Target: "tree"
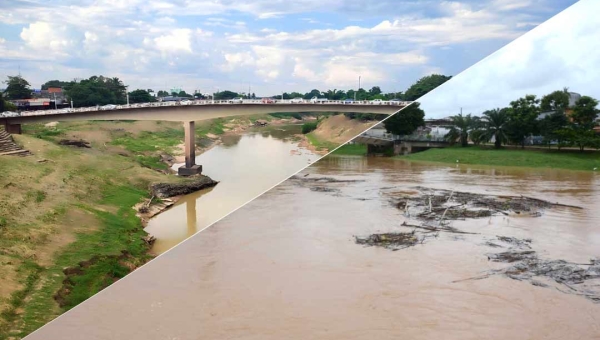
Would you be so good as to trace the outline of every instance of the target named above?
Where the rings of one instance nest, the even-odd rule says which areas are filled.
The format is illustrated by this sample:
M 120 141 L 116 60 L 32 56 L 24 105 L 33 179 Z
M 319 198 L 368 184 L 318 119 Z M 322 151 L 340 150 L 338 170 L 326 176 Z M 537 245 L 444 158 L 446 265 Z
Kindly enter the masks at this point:
M 451 144 L 454 144 L 458 139 L 462 147 L 468 146 L 468 141 L 470 133 L 474 129 L 478 128 L 479 124 L 479 119 L 468 114 L 465 116 L 459 114 L 452 117 L 452 127 L 445 137 Z
M 418 128 L 424 125 L 424 120 L 425 112 L 420 107 L 420 103 L 415 102 L 400 111 L 391 117 L 384 121 L 384 126 L 387 131 L 396 135 L 410 135 Z
M 144 103 L 151 102 L 155 101 L 155 98 L 146 90 L 138 89 L 131 92 L 129 92 L 129 102 L 132 103 Z
M 581 128 L 587 130 L 593 129 L 597 117 L 600 110 L 597 109 L 598 101 L 588 96 L 582 96 L 575 104 L 571 117 L 572 121 L 576 124 Z
M 546 116 L 539 122 L 539 129 L 540 133 L 543 137 L 545 142 L 550 146 L 550 142 L 555 140 L 558 141 L 559 147 L 560 149 L 564 135 L 557 132 L 567 127 L 569 122 L 564 112 L 559 110 L 557 110 Z
M 540 104 L 540 108 L 542 112 L 555 111 L 565 112 L 569 105 L 569 100 L 570 96 L 566 89 L 562 90 L 558 90 L 551 93 L 543 97 L 542 98 Z
M 16 76 L 8 76 L 8 78 L 4 83 L 8 85 L 4 92 L 7 98 L 12 100 L 19 99 L 26 99 L 31 98 L 31 94 L 32 92 L 30 88 L 30 84 L 24 79 L 20 75 Z
M 164 97 L 169 96 L 168 92 L 163 90 L 159 90 L 157 93 L 157 96 L 160 97 Z
M 525 97 L 515 100 L 510 103 L 511 107 L 508 111 L 509 121 L 507 127 L 507 131 L 510 139 L 516 143 L 520 144 L 524 149 L 526 138 L 538 131 L 538 124 L 537 119 L 540 112 L 538 105 L 540 101 L 535 95 L 526 95 Z
M 508 138 L 506 130 L 507 128 L 509 118 L 508 113 L 508 109 L 504 108 L 502 109 L 496 109 L 490 110 L 483 112 L 482 122 L 483 122 L 484 133 L 482 137 L 485 141 L 489 141 L 494 138 L 494 145 L 496 149 L 500 148 L 502 144 L 506 142 Z
M 370 96 L 376 96 L 382 94 L 382 92 L 379 86 L 373 86 L 369 91 Z
M 122 104 L 126 103 L 127 88 L 118 77 L 110 78 L 102 76 L 93 76 L 88 79 L 85 79 L 78 82 L 74 81 L 69 84 L 66 89 L 66 92 L 73 102 L 75 106 L 80 107 L 111 104 Z
M 50 80 L 43 84 L 42 84 L 41 88 L 42 90 L 46 90 L 49 88 L 66 88 L 69 84 L 71 82 L 56 80 Z
M 447 81 L 452 77 L 436 74 L 431 74 L 433 75 L 426 76 L 420 79 L 414 84 L 408 88 L 404 95 L 404 100 L 411 101 L 416 100 Z
M 215 93 L 214 98 L 216 100 L 227 100 L 239 97 L 239 95 L 238 93 L 226 90 L 224 91 L 222 91 Z

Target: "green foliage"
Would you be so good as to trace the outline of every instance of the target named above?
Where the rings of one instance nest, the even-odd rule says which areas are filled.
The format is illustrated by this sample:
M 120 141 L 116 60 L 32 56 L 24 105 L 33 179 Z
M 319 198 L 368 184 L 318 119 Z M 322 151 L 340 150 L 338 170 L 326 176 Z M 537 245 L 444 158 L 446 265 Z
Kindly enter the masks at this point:
M 43 84 L 41 87 L 42 90 L 46 90 L 49 88 L 64 88 L 66 87 L 71 83 L 69 82 L 57 80 L 50 80 Z
M 538 132 L 538 126 L 537 119 L 540 113 L 540 109 L 538 105 L 540 101 L 535 95 L 526 95 L 526 96 L 511 102 L 509 110 L 507 112 L 509 120 L 507 126 L 507 134 L 513 142 L 520 144 L 524 147 L 525 145 L 526 138 L 535 133 Z
M 568 126 L 569 122 L 566 115 L 563 111 L 558 110 L 544 117 L 539 123 L 539 130 L 545 141 L 548 145 L 552 141 L 557 141 L 560 145 L 565 136 L 557 132 L 564 129 Z
M 424 125 L 424 120 L 425 112 L 420 107 L 420 103 L 415 102 L 400 111 L 391 117 L 384 121 L 384 127 L 389 132 L 398 135 L 408 135 L 414 132 L 419 127 Z
M 129 92 L 129 101 L 131 104 L 136 103 L 145 103 L 157 101 L 156 100 L 147 90 L 139 89 L 138 89 L 131 92 Z
M 367 153 L 367 145 L 363 144 L 345 144 L 340 147 L 333 152 L 333 154 L 344 155 L 354 155 L 359 156 L 366 155 Z
M 31 98 L 32 90 L 31 90 L 29 82 L 23 78 L 19 75 L 17 76 L 8 76 L 4 82 L 7 86 L 4 92 L 6 98 L 13 100 L 20 99 L 26 99 Z
M 311 122 L 307 122 L 302 125 L 302 132 L 303 134 L 307 134 L 315 130 L 318 126 L 318 122 L 317 121 L 313 121 Z
M 448 142 L 452 145 L 459 141 L 461 146 L 464 147 L 468 146 L 469 135 L 470 135 L 472 131 L 477 129 L 481 126 L 478 117 L 473 117 L 470 113 L 465 116 L 461 114 L 457 114 L 459 115 L 452 116 L 452 127 L 445 137 Z
M 490 110 L 483 112 L 482 122 L 483 124 L 483 131 L 480 142 L 487 142 L 494 138 L 495 148 L 500 148 L 502 144 L 508 142 L 507 129 L 509 120 L 508 109 L 504 108 L 502 109 L 496 109 Z
M 596 108 L 598 105 L 598 101 L 588 96 L 582 96 L 576 103 L 571 116 L 573 123 L 577 125 L 580 128 L 586 130 L 592 129 L 595 125 L 598 114 L 600 111 Z
M 542 97 L 540 104 L 540 108 L 543 112 L 554 111 L 558 111 L 564 113 L 567 108 L 568 108 L 569 104 L 569 92 L 565 89 L 561 91 L 559 90 L 551 93 Z
M 375 120 L 379 121 L 383 119 L 382 118 L 381 115 L 377 114 L 367 113 L 344 113 L 345 116 L 350 119 L 354 119 L 362 121 L 371 121 Z
M 235 98 L 240 96 L 237 92 L 229 91 L 230 90 L 226 90 L 224 91 L 216 92 L 214 95 L 214 99 L 217 100 L 227 100 Z
M 451 78 L 451 76 L 447 76 L 436 74 L 431 74 L 433 75 L 426 76 L 420 79 L 414 84 L 408 88 L 404 95 L 404 100 L 413 101 L 418 99 L 432 90 L 443 84 Z
M 548 168 L 591 171 L 595 168 L 600 168 L 600 154 L 596 152 L 580 153 L 582 152 L 572 152 L 553 150 L 542 150 L 494 149 L 486 147 L 475 147 L 467 148 L 451 147 L 442 149 L 430 149 L 426 151 L 412 154 L 407 156 L 399 156 L 399 158 L 414 160 L 447 163 L 456 163 L 457 158 L 463 164 L 475 164 L 497 166 L 510 166 L 540 168 Z
M 171 148 L 181 143 L 184 136 L 184 132 L 183 129 L 168 129 L 160 131 L 152 132 L 144 131 L 140 132 L 137 136 L 130 134 L 114 138 L 111 144 L 116 145 L 120 145 L 124 147 L 128 150 L 135 153 L 141 153 L 159 150 L 164 150 L 168 152 Z
M 88 79 L 77 82 L 74 81 L 69 83 L 66 87 L 66 93 L 71 99 L 76 107 L 83 107 L 99 105 L 114 104 L 126 104 L 126 87 L 120 79 L 116 77 L 110 78 L 102 76 L 93 76 Z

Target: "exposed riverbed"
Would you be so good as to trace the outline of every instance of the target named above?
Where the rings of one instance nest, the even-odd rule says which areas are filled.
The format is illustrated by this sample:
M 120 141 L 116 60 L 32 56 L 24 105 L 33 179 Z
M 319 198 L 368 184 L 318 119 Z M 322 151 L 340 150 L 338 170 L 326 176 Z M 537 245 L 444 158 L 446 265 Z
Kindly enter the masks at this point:
M 196 163 L 203 165 L 203 174 L 219 182 L 217 186 L 181 197 L 174 206 L 150 220 L 145 230 L 156 239 L 152 251 L 159 254 L 169 249 L 200 230 L 221 218 L 234 209 L 242 205 L 313 161 L 317 160 L 320 156 L 307 148 L 298 145 L 300 141 L 296 136 L 301 133 L 301 125 L 284 125 L 259 128 L 253 128 L 242 134 L 230 134 L 221 137 L 221 143 L 211 148 L 196 158 Z M 174 168 L 182 165 L 177 163 Z
M 523 240 L 542 259 L 585 264 L 600 256 L 600 176 L 593 173 L 547 170 L 431 165 L 377 158 L 347 157 L 327 157 L 181 245 L 145 266 L 77 309 L 77 313 L 63 316 L 31 339 L 54 338 L 73 339 L 83 326 L 89 339 L 104 339 L 116 334 L 132 339 L 230 338 L 235 339 L 478 339 L 600 339 L 600 304 L 577 294 L 500 275 L 474 280 L 464 280 L 511 265 L 490 260 L 487 254 L 503 252 L 487 242 L 504 243 L 498 236 Z M 437 237 L 398 251 L 356 244 L 354 236 L 411 231 L 403 223 L 419 223 L 397 206 L 398 198 L 417 194 L 421 187 L 492 195 L 524 195 L 583 208 L 545 207 L 536 214 L 500 214 L 484 218 L 451 220 L 450 226 L 472 234 L 439 233 Z M 595 290 L 600 281 L 586 282 Z

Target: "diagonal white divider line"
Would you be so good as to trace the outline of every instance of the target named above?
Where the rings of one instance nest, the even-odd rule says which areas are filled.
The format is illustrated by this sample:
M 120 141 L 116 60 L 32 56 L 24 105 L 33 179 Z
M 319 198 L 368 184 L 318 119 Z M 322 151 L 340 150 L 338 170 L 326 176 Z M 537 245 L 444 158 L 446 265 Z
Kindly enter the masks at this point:
M 414 101 L 392 114 L 355 136 L 351 139 L 337 147 L 315 161 L 307 165 L 253 198 L 233 210 L 214 222 L 190 236 L 170 249 L 159 255 L 152 260 L 138 268 L 115 283 L 92 296 L 78 305 L 72 308 L 68 311 L 58 316 L 33 332 L 26 336 L 23 340 L 36 333 L 62 317 L 69 314 L 80 306 L 90 301 L 104 292 L 116 285 L 121 281 L 126 279 L 135 274 L 136 271 L 150 264 L 162 256 L 170 252 L 182 244 L 220 221 L 243 207 L 287 180 L 293 176 L 314 164 L 323 158 L 329 155 L 341 147 L 367 131 L 371 130 L 375 126 L 383 122 L 423 98 L 451 82 L 452 78 Z M 547 25 L 549 21 L 567 11 L 579 3 L 578 1 L 537 26 L 531 30 L 521 35 L 469 67 L 452 77 L 454 78 L 460 75 L 479 64 L 484 62 L 515 41 L 524 37 L 543 25 Z
M 349 140 L 330 151 L 326 154 L 280 181 L 241 205 L 202 229 L 191 235 L 179 243 L 168 250 L 160 254 L 150 261 L 137 268 L 132 272 L 113 284 L 103 289 L 71 309 L 55 318 L 25 337 L 24 340 L 46 327 L 52 323 L 69 314 L 76 310 L 80 306 L 91 301 L 94 298 L 116 285 L 123 280 L 125 280 L 134 275 L 136 271 L 154 262 L 162 256 L 168 253 L 200 233 L 204 231 L 253 201 L 295 175 L 319 161 L 341 147 L 375 126 L 383 122 L 414 103 L 415 100 L 399 110 L 389 115 L 382 120 L 376 123 L 372 126 L 353 137 Z

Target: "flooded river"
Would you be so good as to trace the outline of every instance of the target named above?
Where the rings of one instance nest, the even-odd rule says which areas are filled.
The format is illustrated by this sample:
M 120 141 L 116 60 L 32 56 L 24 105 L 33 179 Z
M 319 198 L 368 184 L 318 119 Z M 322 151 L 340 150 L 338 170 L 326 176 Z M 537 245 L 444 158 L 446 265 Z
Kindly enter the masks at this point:
M 86 339 L 126 338 L 131 339 L 516 339 L 600 339 L 600 304 L 578 294 L 497 275 L 475 280 L 464 280 L 507 265 L 489 261 L 487 254 L 502 251 L 486 245 L 486 241 L 501 236 L 532 239 L 530 245 L 542 258 L 584 263 L 600 256 L 600 175 L 596 173 L 426 164 L 378 158 L 346 157 L 333 156 L 322 160 L 171 251 L 151 262 L 33 335 L 31 339 L 77 339 L 80 329 L 86 329 Z M 390 201 L 415 191 L 416 186 L 486 194 L 525 195 L 584 208 L 558 207 L 541 211 L 541 216 L 499 214 L 489 218 L 451 221 L 451 225 L 471 234 L 442 233 L 412 247 L 396 251 L 356 244 L 354 237 L 373 233 L 406 231 L 403 222 L 416 223 Z M 600 279 L 593 283 L 600 289 Z
M 227 135 L 222 137 L 222 144 L 216 146 L 196 158 L 196 164 L 203 164 L 203 174 L 221 183 L 214 187 L 185 196 L 167 211 L 150 220 L 145 230 L 156 238 L 152 251 L 159 254 L 169 249 L 195 233 L 218 220 L 234 209 L 242 205 L 320 157 L 308 149 L 298 147 L 298 142 L 293 140 L 293 135 L 301 133 L 301 125 L 288 125 L 286 126 L 273 126 L 262 128 L 255 128 L 242 135 Z

